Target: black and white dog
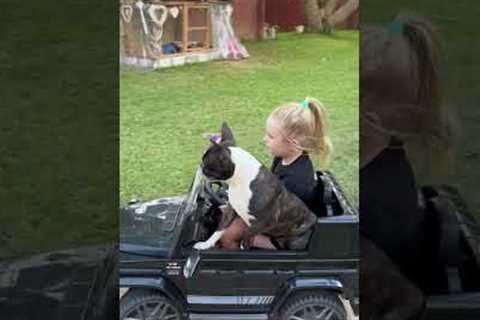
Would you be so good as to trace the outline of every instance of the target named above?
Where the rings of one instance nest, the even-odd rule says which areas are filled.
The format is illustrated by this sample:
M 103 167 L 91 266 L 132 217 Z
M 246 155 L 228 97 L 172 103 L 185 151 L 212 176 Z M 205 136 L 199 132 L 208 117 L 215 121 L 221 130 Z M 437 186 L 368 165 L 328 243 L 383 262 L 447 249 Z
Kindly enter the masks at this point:
M 249 227 L 242 238 L 244 244 L 248 247 L 249 239 L 256 234 L 268 235 L 281 249 L 304 249 L 307 244 L 316 221 L 316 215 L 308 209 L 306 205 L 296 196 L 287 191 L 283 184 L 277 177 L 250 154 L 244 150 L 235 146 L 234 136 L 225 122 L 222 126 L 220 143 L 212 140 L 212 144 L 203 155 L 202 164 L 202 172 L 208 179 L 224 181 L 228 186 L 228 201 L 233 210 Z M 220 223 L 219 229 L 205 242 L 199 242 L 194 245 L 194 249 L 203 250 L 212 248 L 222 236 L 228 223 Z M 222 221 L 230 221 L 234 219 L 226 219 L 222 217 Z

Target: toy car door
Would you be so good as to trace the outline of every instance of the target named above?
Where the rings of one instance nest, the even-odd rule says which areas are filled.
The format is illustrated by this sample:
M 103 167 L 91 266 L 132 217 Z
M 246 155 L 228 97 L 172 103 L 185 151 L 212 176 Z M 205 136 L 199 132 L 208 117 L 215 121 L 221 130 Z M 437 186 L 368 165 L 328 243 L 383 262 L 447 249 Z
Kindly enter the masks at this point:
M 276 252 L 268 250 L 236 251 L 214 250 L 198 251 L 199 257 L 196 268 L 187 279 L 187 299 L 193 310 L 197 311 L 212 312 L 212 310 L 219 312 L 266 312 L 273 300 L 281 285 L 293 274 L 299 259 L 299 252 Z

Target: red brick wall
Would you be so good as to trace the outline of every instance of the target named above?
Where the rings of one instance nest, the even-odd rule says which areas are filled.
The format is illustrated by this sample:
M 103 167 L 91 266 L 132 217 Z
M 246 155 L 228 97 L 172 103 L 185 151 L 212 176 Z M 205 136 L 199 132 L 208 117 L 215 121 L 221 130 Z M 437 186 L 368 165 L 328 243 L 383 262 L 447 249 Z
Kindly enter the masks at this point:
M 233 21 L 236 34 L 241 40 L 254 40 L 261 39 L 263 30 L 263 26 L 265 22 L 265 0 L 232 0 L 233 10 Z
M 266 22 L 271 25 L 275 25 L 279 26 L 283 30 L 292 30 L 295 26 L 304 24 L 304 20 L 302 6 L 302 0 L 266 0 Z

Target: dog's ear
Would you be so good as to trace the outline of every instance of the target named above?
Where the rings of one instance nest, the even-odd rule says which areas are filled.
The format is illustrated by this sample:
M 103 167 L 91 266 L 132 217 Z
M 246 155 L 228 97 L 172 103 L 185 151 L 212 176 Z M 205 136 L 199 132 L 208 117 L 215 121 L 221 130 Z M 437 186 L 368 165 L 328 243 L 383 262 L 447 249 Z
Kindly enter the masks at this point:
M 222 125 L 221 132 L 221 143 L 226 146 L 234 146 L 236 145 L 235 140 L 233 136 L 233 134 L 231 130 L 226 122 L 225 121 Z

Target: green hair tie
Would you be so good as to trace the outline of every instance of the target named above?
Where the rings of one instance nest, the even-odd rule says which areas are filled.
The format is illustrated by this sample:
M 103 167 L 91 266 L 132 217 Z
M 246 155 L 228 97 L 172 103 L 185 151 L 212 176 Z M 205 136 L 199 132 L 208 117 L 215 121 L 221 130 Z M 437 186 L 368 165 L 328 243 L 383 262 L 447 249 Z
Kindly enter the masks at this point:
M 309 101 L 306 99 L 305 99 L 300 103 L 302 108 L 307 108 L 305 109 L 309 108 Z
M 404 31 L 404 24 L 398 21 L 391 21 L 385 25 L 385 27 L 390 33 L 394 34 L 398 34 L 402 35 Z

